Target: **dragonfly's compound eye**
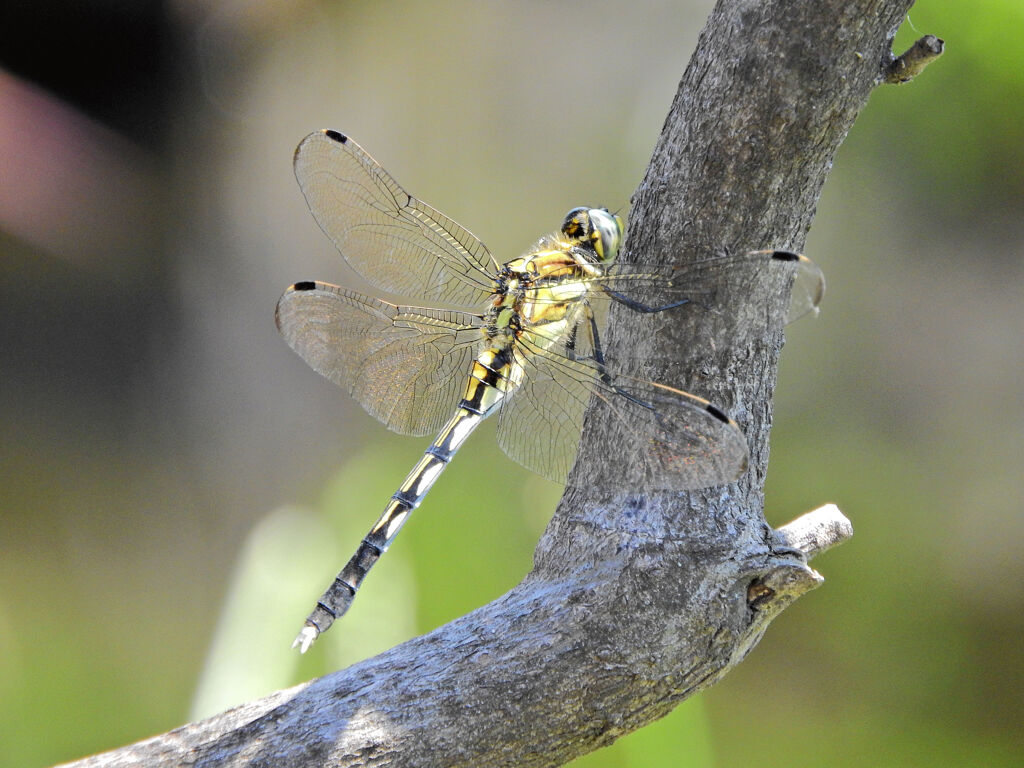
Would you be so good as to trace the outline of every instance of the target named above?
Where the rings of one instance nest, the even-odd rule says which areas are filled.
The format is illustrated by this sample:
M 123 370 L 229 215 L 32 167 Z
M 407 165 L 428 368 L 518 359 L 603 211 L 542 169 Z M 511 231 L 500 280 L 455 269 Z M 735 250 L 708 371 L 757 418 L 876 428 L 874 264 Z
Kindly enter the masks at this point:
M 608 263 L 612 262 L 616 259 L 623 235 L 622 220 L 605 209 L 589 209 L 588 214 L 591 227 L 590 240 L 601 261 Z
M 581 241 L 589 238 L 592 228 L 589 213 L 590 209 L 583 207 L 578 207 L 569 211 L 566 216 L 561 227 L 562 233 L 568 238 Z
M 561 231 L 567 238 L 577 241 L 582 245 L 589 245 L 596 253 L 601 262 L 611 262 L 615 260 L 622 239 L 623 229 L 621 219 L 603 208 L 592 208 L 581 207 L 570 210 L 562 224 Z

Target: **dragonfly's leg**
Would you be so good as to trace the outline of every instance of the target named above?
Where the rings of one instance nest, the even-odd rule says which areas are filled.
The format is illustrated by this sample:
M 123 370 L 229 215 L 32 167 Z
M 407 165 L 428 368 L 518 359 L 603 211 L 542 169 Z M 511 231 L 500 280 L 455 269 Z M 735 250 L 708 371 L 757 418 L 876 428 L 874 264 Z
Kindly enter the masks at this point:
M 603 365 L 603 361 L 599 347 L 599 342 L 595 341 L 597 334 L 594 318 L 588 307 L 587 317 L 590 324 L 590 333 L 594 354 L 586 355 L 579 354 L 577 346 L 580 324 L 574 325 L 570 331 L 564 343 L 565 353 L 568 358 L 575 361 L 585 361 L 596 360 Z
M 660 306 L 651 306 L 630 298 L 619 292 L 602 285 L 602 289 L 609 297 L 635 311 L 643 313 L 654 313 L 663 311 L 681 306 L 691 302 L 691 299 L 687 298 L 668 304 Z
M 592 353 L 590 357 L 597 365 L 602 381 L 609 386 L 613 386 L 611 377 L 606 368 L 604 355 L 600 339 L 600 335 L 595 316 L 589 304 L 586 309 L 587 326 L 589 329 Z
M 574 325 L 571 330 L 565 343 L 565 349 L 572 359 L 580 359 L 575 355 L 578 329 L 578 325 Z
M 617 394 L 638 405 L 653 412 L 657 412 L 652 404 L 640 399 L 634 395 L 617 386 L 612 386 Z
M 619 395 L 643 408 L 656 412 L 654 405 L 641 399 L 614 383 L 612 377 L 606 369 L 603 351 L 600 340 L 600 335 L 595 316 L 588 305 L 587 310 L 587 317 L 593 352 L 592 358 L 599 368 L 601 381 L 609 386 Z

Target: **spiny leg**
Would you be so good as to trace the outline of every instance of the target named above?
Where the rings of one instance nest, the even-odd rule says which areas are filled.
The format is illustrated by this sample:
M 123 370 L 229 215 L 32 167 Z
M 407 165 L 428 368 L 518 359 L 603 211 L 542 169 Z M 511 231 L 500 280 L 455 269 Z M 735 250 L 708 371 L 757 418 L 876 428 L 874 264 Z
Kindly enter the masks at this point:
M 630 298 L 622 293 L 614 290 L 605 286 L 601 286 L 601 290 L 611 298 L 634 311 L 642 313 L 654 313 L 664 311 L 691 303 L 691 299 L 687 298 L 661 306 L 651 306 Z
M 592 354 L 586 359 L 592 359 L 599 371 L 601 381 L 618 395 L 649 411 L 659 418 L 658 410 L 654 404 L 640 398 L 622 387 L 615 384 L 611 374 L 607 370 L 598 327 L 593 311 L 588 305 L 585 313 L 591 341 Z M 730 419 L 723 411 L 713 404 L 708 402 L 703 402 L 702 408 L 723 423 L 729 423 Z M 572 331 L 571 344 L 574 349 L 579 325 Z M 666 391 L 672 388 L 665 387 Z M 679 303 L 687 303 L 688 300 Z

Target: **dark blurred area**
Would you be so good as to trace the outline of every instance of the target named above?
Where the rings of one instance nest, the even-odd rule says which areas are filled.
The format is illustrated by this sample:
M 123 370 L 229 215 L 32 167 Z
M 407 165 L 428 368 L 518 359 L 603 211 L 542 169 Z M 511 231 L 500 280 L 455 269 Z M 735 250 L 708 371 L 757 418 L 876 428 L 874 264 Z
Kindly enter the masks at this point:
M 1 311 L 6 332 L 2 362 L 7 384 L 34 390 L 46 381 L 64 391 L 79 389 L 84 399 L 108 396 L 114 409 L 149 367 L 150 339 L 169 313 L 168 286 L 162 274 L 168 267 L 160 214 L 160 159 L 168 139 L 168 120 L 176 86 L 171 62 L 175 36 L 162 2 L 16 2 L 0 7 L 0 49 L 2 61 L 5 215 Z M 23 322 L 33 333 L 10 333 Z
M 93 0 L 89 2 L 59 0 L 37 3 L 14 0 L 0 8 L 0 38 L 5 69 L 15 77 L 34 83 L 77 111 L 155 152 L 162 148 L 168 127 L 167 119 L 175 85 L 175 51 L 177 39 L 166 3 L 152 0 Z
M 426 444 L 390 434 L 292 354 L 273 328 L 275 299 L 293 281 L 316 278 L 360 287 L 310 217 L 291 173 L 291 154 L 303 135 L 325 126 L 349 132 L 411 191 L 481 235 L 495 253 L 510 259 L 579 203 L 624 206 L 639 180 L 710 3 L 402 3 L 53 0 L 0 7 L 0 766 L 42 766 L 123 744 L 343 665 L 456 617 L 512 587 L 524 573 L 559 491 L 508 462 L 485 427 L 437 486 L 388 556 L 389 577 L 370 580 L 345 625 L 300 661 L 287 647 L 314 599 Z M 766 504 L 773 525 L 834 500 L 855 524 L 854 540 L 814 562 L 828 582 L 777 620 L 756 652 L 727 679 L 665 720 L 578 762 L 590 766 L 1019 765 L 1024 617 L 1021 498 L 1024 203 L 1024 54 L 1004 41 L 1005 30 L 1023 20 L 1018 0 L 995 0 L 982 11 L 922 1 L 894 46 L 901 50 L 924 32 L 945 37 L 948 52 L 910 85 L 879 88 L 837 157 L 807 247 L 830 281 L 821 317 L 791 326 L 780 374 Z M 508 500 L 508 508 L 481 520 L 474 501 L 485 492 Z

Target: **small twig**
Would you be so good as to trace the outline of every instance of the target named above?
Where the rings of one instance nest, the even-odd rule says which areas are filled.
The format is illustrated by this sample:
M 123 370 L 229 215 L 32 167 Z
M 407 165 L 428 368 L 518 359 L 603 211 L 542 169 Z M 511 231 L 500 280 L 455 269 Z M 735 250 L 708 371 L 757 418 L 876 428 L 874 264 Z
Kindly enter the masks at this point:
M 849 539 L 853 534 L 852 524 L 834 504 L 828 504 L 809 512 L 774 531 L 777 544 L 802 551 L 808 560 Z
M 885 71 L 884 81 L 888 84 L 899 84 L 908 82 L 921 73 L 925 67 L 944 53 L 944 40 L 933 35 L 925 35 L 919 39 L 905 52 L 890 63 Z
M 747 590 L 747 605 L 759 614 L 748 630 L 750 642 L 740 642 L 739 653 L 745 654 L 761 635 L 770 621 L 799 597 L 822 584 L 825 579 L 807 564 L 809 560 L 852 537 L 853 531 L 851 523 L 834 504 L 828 504 L 804 514 L 773 532 L 774 545 L 777 556 L 771 568 L 750 583 Z

